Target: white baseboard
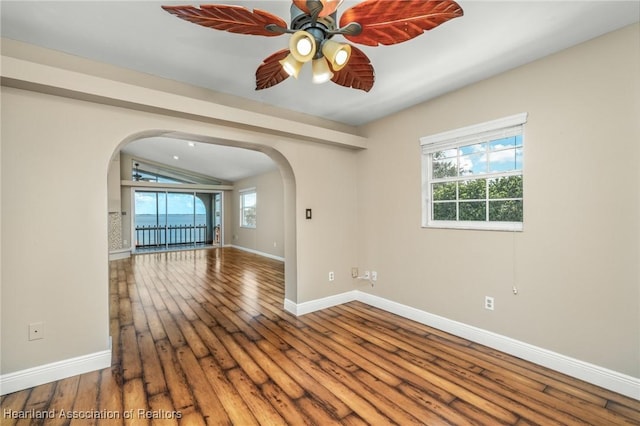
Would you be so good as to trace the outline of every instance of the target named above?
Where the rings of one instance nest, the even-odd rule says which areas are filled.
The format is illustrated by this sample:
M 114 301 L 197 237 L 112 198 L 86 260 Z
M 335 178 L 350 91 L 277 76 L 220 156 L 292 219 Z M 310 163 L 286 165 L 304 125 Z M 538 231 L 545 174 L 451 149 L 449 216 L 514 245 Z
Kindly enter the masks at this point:
M 85 373 L 110 367 L 111 365 L 111 349 L 52 363 L 2 375 L 0 377 L 0 395 L 3 395 L 73 376 Z
M 126 249 L 121 249 L 113 250 L 109 251 L 109 261 L 122 259 L 129 258 L 131 255 L 131 248 L 124 248 Z
M 225 245 L 225 247 L 230 247 L 234 248 L 254 254 L 255 254 L 272 259 L 277 260 L 284 262 L 285 261 L 284 257 L 282 257 L 278 256 L 252 249 L 240 246 L 234 245 Z
M 301 315 L 356 300 L 381 309 L 469 340 L 501 351 L 576 378 L 635 399 L 640 400 L 640 379 L 545 349 L 495 333 L 436 315 L 374 295 L 356 290 L 332 296 L 298 304 L 285 299 L 285 309 L 296 315 Z
M 355 290 L 348 292 L 339 294 L 298 304 L 287 299 L 285 299 L 284 308 L 287 311 L 297 316 L 336 306 L 356 300 L 359 292 Z

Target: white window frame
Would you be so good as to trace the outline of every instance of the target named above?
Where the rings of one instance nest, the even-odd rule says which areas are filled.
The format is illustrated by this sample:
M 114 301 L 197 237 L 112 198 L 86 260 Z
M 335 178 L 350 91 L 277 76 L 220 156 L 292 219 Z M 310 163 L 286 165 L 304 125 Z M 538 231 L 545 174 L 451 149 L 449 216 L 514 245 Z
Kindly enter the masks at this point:
M 242 228 L 255 229 L 257 226 L 257 192 L 255 187 L 247 188 L 239 191 L 239 207 L 240 215 L 239 219 L 240 227 Z M 245 212 L 245 207 L 244 203 L 245 201 L 244 197 L 250 194 L 254 194 L 256 200 L 255 204 L 256 218 L 256 223 L 252 225 L 245 223 L 245 217 L 244 210 Z
M 437 152 L 469 145 L 476 143 L 488 142 L 510 136 L 522 135 L 524 148 L 524 126 L 528 116 L 527 112 L 506 117 L 420 138 L 422 153 L 422 227 L 429 228 L 440 228 L 486 230 L 523 231 L 523 222 L 507 222 L 489 221 L 487 217 L 485 221 L 434 220 L 432 216 L 433 208 L 431 197 L 432 182 L 441 180 L 432 178 L 432 155 Z M 478 179 L 483 178 L 490 179 L 517 175 L 524 176 L 524 165 L 521 170 L 477 175 L 472 175 Z M 450 179 L 454 181 L 459 181 L 460 177 Z

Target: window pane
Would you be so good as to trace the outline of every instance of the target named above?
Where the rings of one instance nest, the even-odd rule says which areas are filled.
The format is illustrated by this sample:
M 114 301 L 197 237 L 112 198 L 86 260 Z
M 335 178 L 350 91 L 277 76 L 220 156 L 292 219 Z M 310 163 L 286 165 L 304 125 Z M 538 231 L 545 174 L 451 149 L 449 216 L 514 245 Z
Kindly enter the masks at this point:
M 167 222 L 167 204 L 168 198 L 166 192 L 157 192 L 157 206 L 158 224 L 165 226 Z
M 489 220 L 497 222 L 501 221 L 514 222 L 523 222 L 523 200 L 509 200 L 507 201 L 489 201 Z
M 433 201 L 448 200 L 456 200 L 456 182 L 450 182 L 448 183 L 439 183 L 433 184 L 432 189 L 433 193 Z
M 482 174 L 487 172 L 486 165 L 486 154 L 482 153 L 477 154 L 467 155 L 460 157 L 460 174 L 463 175 L 478 174 Z
M 167 209 L 169 224 L 174 225 L 192 225 L 194 220 L 194 195 L 191 193 L 167 193 Z
M 161 217 L 158 213 L 158 192 L 150 192 L 136 191 L 134 196 L 135 206 L 135 243 L 136 247 L 158 244 L 158 238 L 157 229 L 160 225 L 159 221 L 165 219 L 164 213 Z M 162 205 L 164 209 L 164 202 Z
M 489 199 L 512 198 L 523 198 L 523 180 L 521 175 L 515 176 L 503 177 L 495 179 L 491 179 L 489 183 Z
M 449 158 L 453 158 L 457 157 L 457 151 L 456 147 L 451 149 L 435 152 L 432 154 L 434 160 L 439 160 Z
M 477 179 L 473 180 L 464 181 L 459 183 L 459 199 L 464 200 L 471 200 L 486 199 L 486 179 Z
M 443 203 L 433 203 L 433 220 L 445 220 L 456 221 L 456 203 L 452 202 L 447 202 Z
M 517 148 L 516 151 L 516 165 L 515 170 L 522 170 L 523 168 L 523 155 L 524 153 L 523 148 Z
M 241 226 L 246 227 L 256 228 L 256 208 L 257 196 L 256 192 L 251 192 L 244 192 L 240 194 L 241 212 Z
M 141 164 L 134 161 L 132 171 L 132 180 L 135 181 L 158 182 L 165 183 L 189 183 L 189 182 L 167 177 L 160 174 L 156 172 L 146 171 L 142 168 L 150 166 Z
M 459 207 L 460 209 L 459 220 L 464 221 L 486 221 L 486 202 L 482 201 L 480 202 L 460 202 Z
M 243 199 L 243 203 L 244 207 L 252 207 L 256 205 L 256 193 L 252 192 L 251 193 L 247 193 L 242 195 Z
M 457 161 L 456 157 L 451 159 L 439 160 L 434 160 L 432 164 L 433 176 L 434 179 L 449 177 L 456 177 L 458 168 L 457 167 Z
M 196 217 L 195 221 L 196 225 L 207 225 L 208 220 L 207 215 L 207 206 L 211 206 L 211 203 L 213 198 L 213 194 L 205 193 L 196 193 L 195 202 L 195 209 Z
M 523 137 L 522 135 L 518 135 L 514 137 L 515 139 L 515 146 L 519 147 L 523 146 Z
M 256 211 L 255 207 L 248 207 L 243 210 L 243 226 L 251 227 L 255 227 L 256 225 Z
M 496 151 L 491 153 L 489 156 L 489 168 L 491 172 L 504 172 L 516 170 L 518 169 L 518 165 L 516 161 L 516 149 L 508 149 L 506 150 Z
M 489 143 L 489 148 L 491 151 L 500 150 L 508 148 L 514 148 L 515 146 L 522 145 L 517 143 L 517 139 L 522 139 L 519 135 L 510 137 L 494 140 Z
M 466 155 L 479 153 L 483 153 L 486 151 L 487 145 L 486 143 L 477 143 L 479 144 L 474 144 L 460 147 L 459 149 L 460 151 L 460 155 Z

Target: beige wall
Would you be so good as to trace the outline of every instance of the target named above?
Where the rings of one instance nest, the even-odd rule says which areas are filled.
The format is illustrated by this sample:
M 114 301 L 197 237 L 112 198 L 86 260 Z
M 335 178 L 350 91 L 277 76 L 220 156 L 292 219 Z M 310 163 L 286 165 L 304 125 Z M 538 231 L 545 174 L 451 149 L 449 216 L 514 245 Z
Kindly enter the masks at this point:
M 112 154 L 130 140 L 171 130 L 200 136 L 202 141 L 214 141 L 261 150 L 274 158 L 281 168 L 284 184 L 285 258 L 294 260 L 285 267 L 286 297 L 297 303 L 351 290 L 349 267 L 355 256 L 356 208 L 355 173 L 357 158 L 351 149 L 275 136 L 198 121 L 88 102 L 2 86 L 2 306 L 1 319 L 2 375 L 49 363 L 102 351 L 108 348 L 107 172 Z M 38 341 L 27 341 L 28 323 L 45 321 L 46 338 Z M 317 222 L 304 222 L 304 207 L 320 205 Z M 330 284 L 326 280 L 328 270 L 336 270 L 336 281 Z M 336 233 L 331 237 L 323 230 L 331 223 Z M 330 169 L 330 177 L 320 179 Z
M 231 208 L 231 227 L 226 232 L 231 235 L 231 245 L 256 251 L 277 257 L 284 258 L 284 190 L 283 181 L 279 171 L 275 170 L 271 172 L 234 182 L 234 190 L 230 198 Z M 257 195 L 256 217 L 257 221 L 256 228 L 245 228 L 240 226 L 240 214 L 239 207 L 240 191 L 254 187 Z
M 370 138 L 368 149 L 359 154 L 359 265 L 379 272 L 376 288 L 364 287 L 365 291 L 439 315 L 640 378 L 640 265 L 639 104 L 640 49 L 637 24 L 368 125 L 365 132 Z M 523 112 L 530 113 L 525 129 L 525 192 L 524 233 L 421 229 L 421 164 L 419 137 Z M 495 312 L 483 309 L 484 295 L 495 297 Z M 513 284 L 519 288 L 518 296 L 512 294 Z
M 73 101 L 3 88 L 2 93 L 2 289 L 1 338 L 3 374 L 22 369 L 108 349 L 107 224 L 107 171 L 113 151 L 113 137 L 103 130 L 110 125 L 96 120 L 82 120 L 81 107 Z M 44 321 L 45 339 L 28 342 L 28 323 Z
M 120 166 L 120 155 L 114 155 L 110 163 L 107 182 L 108 188 L 108 209 L 109 213 L 120 213 L 121 209 Z

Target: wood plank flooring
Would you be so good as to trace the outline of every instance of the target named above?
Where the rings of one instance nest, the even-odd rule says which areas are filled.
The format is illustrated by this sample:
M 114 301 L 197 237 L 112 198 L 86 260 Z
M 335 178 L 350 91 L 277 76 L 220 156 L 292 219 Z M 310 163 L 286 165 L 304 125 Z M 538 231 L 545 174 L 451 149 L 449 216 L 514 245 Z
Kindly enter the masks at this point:
M 357 302 L 297 317 L 283 311 L 283 263 L 233 249 L 228 248 L 139 255 L 110 263 L 110 310 L 113 341 L 113 367 L 3 396 L 0 403 L 1 425 L 188 425 L 223 424 L 248 425 L 361 425 L 412 424 L 435 425 L 623 425 L 640 424 L 640 402 Z M 11 413 L 35 416 L 44 412 L 55 414 L 44 419 L 14 419 Z

